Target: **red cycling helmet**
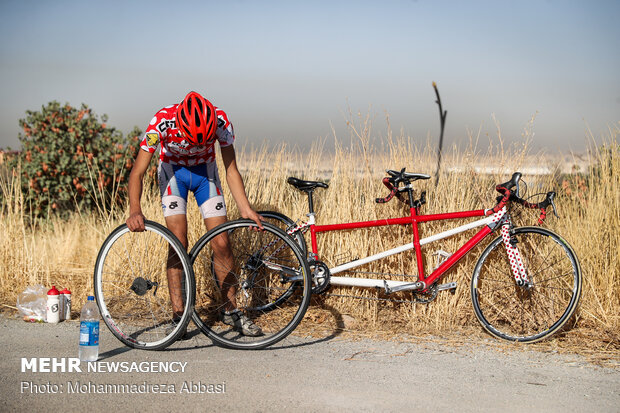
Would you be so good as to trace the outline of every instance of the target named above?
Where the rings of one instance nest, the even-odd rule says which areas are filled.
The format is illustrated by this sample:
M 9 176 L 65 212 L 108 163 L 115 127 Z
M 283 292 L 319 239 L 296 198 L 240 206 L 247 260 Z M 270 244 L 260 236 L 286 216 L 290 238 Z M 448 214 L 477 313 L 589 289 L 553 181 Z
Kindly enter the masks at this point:
M 181 132 L 182 136 L 192 145 L 207 145 L 215 136 L 217 124 L 217 117 L 215 109 L 212 103 L 195 91 L 188 93 L 182 102 L 177 106 L 176 115 L 176 121 L 177 127 Z

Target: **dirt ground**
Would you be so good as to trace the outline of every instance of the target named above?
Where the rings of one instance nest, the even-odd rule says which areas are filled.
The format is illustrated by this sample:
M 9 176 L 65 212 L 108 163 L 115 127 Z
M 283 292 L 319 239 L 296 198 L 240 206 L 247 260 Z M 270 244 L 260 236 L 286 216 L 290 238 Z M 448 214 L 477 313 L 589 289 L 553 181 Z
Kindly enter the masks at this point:
M 620 369 L 596 366 L 578 355 L 565 355 L 524 350 L 507 351 L 505 346 L 467 344 L 454 346 L 440 339 L 424 342 L 353 340 L 334 335 L 317 338 L 291 337 L 269 349 L 258 351 L 237 351 L 218 348 L 196 330 L 190 340 L 178 342 L 165 351 L 155 352 L 132 350 L 124 346 L 102 325 L 100 359 L 102 368 L 110 369 L 111 364 L 125 362 L 126 370 L 114 373 L 100 370 L 88 372 L 84 363 L 80 364 L 82 372 L 34 372 L 22 366 L 23 359 L 60 358 L 77 357 L 79 323 L 75 320 L 55 325 L 31 324 L 0 314 L 0 369 L 0 411 L 109 411 L 113 409 L 159 411 L 270 411 L 284 409 L 288 411 L 539 411 L 552 412 L 581 411 L 620 412 Z M 153 361 L 176 367 L 167 373 L 153 371 Z

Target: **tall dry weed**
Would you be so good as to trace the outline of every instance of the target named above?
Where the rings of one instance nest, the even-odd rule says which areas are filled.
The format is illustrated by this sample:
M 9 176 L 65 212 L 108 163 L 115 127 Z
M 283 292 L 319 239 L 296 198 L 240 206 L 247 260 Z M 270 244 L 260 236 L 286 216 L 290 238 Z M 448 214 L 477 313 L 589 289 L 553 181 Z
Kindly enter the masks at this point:
M 590 153 L 590 169 L 579 174 L 562 174 L 545 155 L 530 153 L 531 131 L 527 126 L 521 142 L 515 146 L 504 145 L 498 123 L 497 139 L 490 145 L 483 144 L 478 132 L 469 132 L 470 146 L 464 149 L 452 148 L 444 153 L 439 182 L 435 188 L 434 179 L 416 182 L 417 193 L 427 190 L 427 204 L 422 207 L 422 213 L 437 213 L 493 207 L 495 200 L 494 185 L 507 179 L 511 172 L 532 166 L 549 166 L 553 173 L 545 175 L 524 175 L 530 195 L 555 189 L 560 219 L 550 216 L 545 225 L 562 235 L 574 248 L 581 261 L 584 278 L 584 288 L 574 327 L 565 337 L 574 340 L 597 339 L 602 346 L 620 347 L 620 283 L 619 252 L 620 202 L 617 192 L 620 182 L 620 157 L 617 126 Z M 237 150 L 248 196 L 255 208 L 277 210 L 295 219 L 306 219 L 307 197 L 285 183 L 288 176 L 329 181 L 329 189 L 315 191 L 315 206 L 318 224 L 361 221 L 408 215 L 407 207 L 395 200 L 387 204 L 376 204 L 375 199 L 388 193 L 381 181 L 385 170 L 406 167 L 409 172 L 435 174 L 435 144 L 423 143 L 402 135 L 395 137 L 390 128 L 379 143 L 373 139 L 372 119 L 364 115 L 349 113 L 350 136 L 343 139 L 334 135 L 335 149 L 333 153 L 325 152 L 322 140 L 307 154 L 283 145 L 280 149 Z M 14 306 L 17 294 L 30 284 L 68 286 L 74 293 L 75 308 L 79 308 L 92 291 L 92 271 L 99 248 L 108 233 L 125 220 L 126 210 L 104 215 L 100 212 L 77 214 L 65 221 L 51 217 L 43 222 L 27 223 L 28 206 L 23 204 L 16 173 L 2 180 L 0 267 L 0 302 Z M 431 304 L 397 304 L 375 300 L 383 297 L 373 290 L 334 288 L 311 309 L 307 320 L 318 320 L 311 312 L 325 308 L 351 317 L 357 329 L 367 331 L 391 330 L 415 335 L 427 332 L 446 332 L 475 324 L 469 296 L 469 281 L 481 246 L 463 259 L 441 282 L 458 282 L 457 294 L 441 293 Z M 399 227 L 357 230 L 319 235 L 319 258 L 331 266 L 411 242 L 410 229 Z M 414 255 L 405 253 L 364 266 L 361 271 L 415 275 L 417 271 Z M 474 232 L 468 232 L 425 247 L 425 271 L 433 270 L 435 249 L 454 252 Z M 163 222 L 156 185 L 146 185 L 142 203 L 146 218 Z M 191 200 L 188 204 L 189 240 L 191 246 L 205 231 L 197 206 Z M 422 237 L 450 228 L 461 221 L 424 223 L 420 226 Z M 239 217 L 235 203 L 226 187 L 225 172 L 220 170 L 230 218 Z M 537 216 L 523 212 L 514 218 L 519 224 L 535 224 Z M 337 295 L 352 295 L 371 299 L 363 300 Z

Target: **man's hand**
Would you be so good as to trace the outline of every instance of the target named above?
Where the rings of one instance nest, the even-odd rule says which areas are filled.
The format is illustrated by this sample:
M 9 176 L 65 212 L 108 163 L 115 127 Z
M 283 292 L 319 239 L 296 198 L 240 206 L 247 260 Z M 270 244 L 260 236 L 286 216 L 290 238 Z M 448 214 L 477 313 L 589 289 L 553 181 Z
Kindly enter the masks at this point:
M 242 218 L 248 219 L 252 220 L 257 223 L 258 227 L 260 230 L 264 230 L 264 228 L 261 222 L 265 219 L 255 211 L 250 208 L 244 211 L 240 211 Z
M 144 225 L 145 218 L 142 212 L 136 212 L 132 214 L 131 214 L 129 218 L 125 221 L 130 231 L 135 232 L 141 232 L 145 230 L 145 223 Z

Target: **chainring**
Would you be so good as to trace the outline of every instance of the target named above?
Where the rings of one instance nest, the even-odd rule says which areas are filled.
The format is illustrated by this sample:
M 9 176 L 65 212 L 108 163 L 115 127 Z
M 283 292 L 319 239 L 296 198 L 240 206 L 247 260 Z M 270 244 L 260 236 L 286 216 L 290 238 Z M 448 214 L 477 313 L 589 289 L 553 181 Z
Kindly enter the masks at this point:
M 313 260 L 308 263 L 311 270 L 312 278 L 312 294 L 320 294 L 325 292 L 329 288 L 330 284 L 330 279 L 331 275 L 328 266 L 324 262 L 320 261 L 315 261 Z
M 422 292 L 418 292 L 414 293 L 414 298 L 416 302 L 421 303 L 429 303 L 433 301 L 434 301 L 438 294 L 438 290 L 437 283 L 435 283 Z

